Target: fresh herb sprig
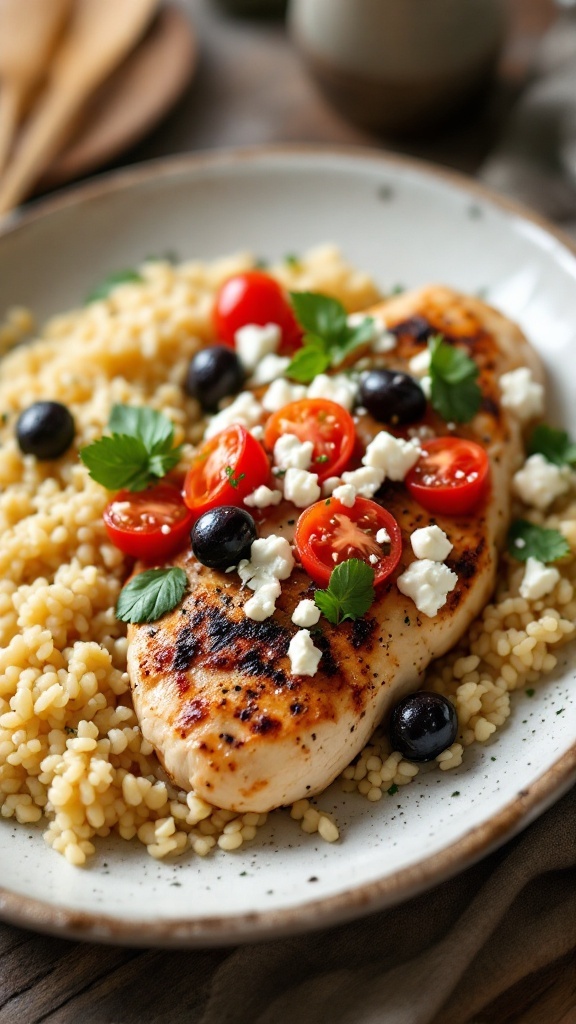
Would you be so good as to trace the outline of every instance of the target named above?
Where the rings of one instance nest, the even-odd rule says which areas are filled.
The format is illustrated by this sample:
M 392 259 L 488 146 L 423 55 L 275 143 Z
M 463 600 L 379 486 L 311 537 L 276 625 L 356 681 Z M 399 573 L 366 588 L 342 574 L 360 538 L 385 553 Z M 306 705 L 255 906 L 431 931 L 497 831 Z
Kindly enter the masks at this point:
M 143 278 L 139 272 L 133 269 L 124 269 L 111 273 L 98 284 L 86 297 L 85 302 L 87 304 L 106 299 L 114 288 L 122 284 L 131 283 L 143 283 Z
M 528 447 L 528 455 L 541 454 L 550 462 L 560 466 L 576 466 L 576 444 L 571 441 L 567 432 L 550 427 L 544 424 L 540 424 L 533 431 Z
M 174 608 L 181 601 L 188 584 L 186 573 L 179 567 L 164 568 L 147 570 L 133 577 L 120 592 L 116 607 L 116 617 L 122 621 L 132 623 L 153 622 Z
M 479 370 L 475 362 L 463 351 L 447 343 L 442 335 L 436 335 L 427 340 L 430 353 L 431 402 L 434 409 L 448 422 L 464 423 L 470 421 L 476 414 L 480 408 L 482 393 L 477 381 Z
M 80 450 L 80 457 L 94 480 L 110 490 L 127 489 L 131 491 L 142 491 L 152 482 L 162 477 L 178 464 L 182 446 L 174 447 L 174 424 L 163 414 L 151 408 L 115 405 L 112 409 L 108 426 L 112 436 L 105 436 Z
M 337 366 L 354 348 L 371 340 L 374 334 L 374 320 L 368 316 L 355 326 L 349 326 L 345 307 L 338 301 L 325 295 L 309 292 L 291 292 L 290 296 L 297 320 L 305 331 L 302 347 L 296 352 L 286 371 L 287 376 L 303 384 L 310 383 L 314 377 L 333 366 Z
M 556 529 L 547 529 L 523 519 L 519 519 L 512 523 L 508 535 L 507 549 L 509 554 L 516 560 L 523 562 L 527 561 L 528 557 L 532 557 L 543 563 L 555 562 L 570 553 L 570 548 L 566 538 Z
M 336 625 L 347 619 L 353 620 L 362 616 L 369 610 L 375 598 L 374 581 L 374 569 L 362 560 L 352 558 L 337 565 L 331 573 L 328 588 L 324 590 L 317 590 L 315 594 L 315 604 L 330 622 Z

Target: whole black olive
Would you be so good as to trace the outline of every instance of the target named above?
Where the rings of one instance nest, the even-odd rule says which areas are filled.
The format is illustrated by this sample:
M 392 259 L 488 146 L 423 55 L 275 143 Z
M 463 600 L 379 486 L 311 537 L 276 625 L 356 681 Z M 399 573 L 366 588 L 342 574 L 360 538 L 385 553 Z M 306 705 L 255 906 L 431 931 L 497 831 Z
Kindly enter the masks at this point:
M 203 409 L 210 410 L 217 408 L 219 401 L 240 391 L 244 383 L 245 375 L 242 365 L 235 351 L 226 345 L 215 345 L 199 350 L 191 359 L 186 376 L 185 387 L 186 393 L 199 401 Z
M 456 711 L 452 703 L 444 696 L 434 692 L 418 691 L 404 697 L 393 709 L 390 722 L 389 735 L 393 750 L 399 751 L 406 759 L 419 762 L 431 761 L 454 742 L 458 729 L 458 723 Z
M 397 371 L 381 368 L 368 371 L 362 376 L 360 384 L 360 402 L 376 420 L 393 426 L 413 423 L 421 419 L 426 412 L 427 402 L 425 395 L 417 380 L 407 374 Z
M 41 400 L 34 403 L 21 413 L 16 424 L 16 436 L 21 451 L 25 454 L 33 454 L 37 459 L 46 460 L 58 458 L 71 446 L 75 433 L 75 425 L 72 415 L 66 406 L 56 401 Z
M 191 534 L 192 550 L 199 562 L 211 568 L 225 570 L 232 566 L 236 566 L 244 558 L 249 558 L 252 543 L 257 537 L 256 525 L 250 513 L 238 507 L 232 506 L 221 506 L 210 510 L 201 515 L 194 525 Z

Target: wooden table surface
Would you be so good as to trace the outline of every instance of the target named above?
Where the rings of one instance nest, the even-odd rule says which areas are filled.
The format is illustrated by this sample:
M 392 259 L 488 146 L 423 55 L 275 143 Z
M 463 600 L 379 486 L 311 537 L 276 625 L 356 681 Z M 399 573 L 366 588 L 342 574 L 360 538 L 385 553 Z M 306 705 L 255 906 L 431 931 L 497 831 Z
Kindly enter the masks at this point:
M 207 0 L 186 0 L 200 41 L 200 62 L 194 83 L 164 124 L 120 162 L 125 163 L 191 150 L 293 141 L 381 146 L 431 159 L 473 174 L 505 128 L 506 116 L 529 73 L 540 36 L 553 17 L 553 0 L 509 0 L 512 18 L 510 38 L 495 85 L 481 106 L 436 137 L 396 146 L 350 125 L 321 97 L 307 77 L 279 22 L 239 21 L 220 15 Z M 196 990 L 205 965 L 208 974 L 228 950 L 202 952 L 146 950 L 85 944 L 36 934 L 0 924 L 0 1024 L 92 1024 L 147 1024 L 152 1021 L 176 1023 L 193 1020 L 188 965 L 194 955 Z M 477 1024 L 574 1024 L 573 961 L 563 960 L 531 977 L 488 1007 Z

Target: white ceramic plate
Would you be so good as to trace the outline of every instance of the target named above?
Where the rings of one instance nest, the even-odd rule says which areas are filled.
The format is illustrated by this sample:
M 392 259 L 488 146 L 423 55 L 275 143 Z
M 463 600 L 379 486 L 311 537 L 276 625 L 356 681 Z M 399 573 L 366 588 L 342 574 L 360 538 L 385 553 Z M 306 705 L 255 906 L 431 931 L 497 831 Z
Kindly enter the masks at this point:
M 17 302 L 31 306 L 42 317 L 75 305 L 108 271 L 132 265 L 148 254 L 175 248 L 183 257 L 207 258 L 247 248 L 272 259 L 329 240 L 338 243 L 351 261 L 373 273 L 382 288 L 439 281 L 473 293 L 480 291 L 521 324 L 547 364 L 554 417 L 576 435 L 576 407 L 572 368 L 576 341 L 576 260 L 574 249 L 539 221 L 457 177 L 369 152 L 280 149 L 171 160 L 113 175 L 40 205 L 8 227 L 0 239 L 0 311 Z M 523 827 L 570 786 L 576 768 L 573 651 L 565 650 L 555 675 L 544 680 L 532 699 L 517 693 L 510 722 L 492 743 L 468 749 L 464 765 L 452 772 L 423 774 L 414 784 L 372 806 L 359 795 L 344 796 L 336 783 L 320 798 L 323 808 L 335 811 L 343 836 L 336 846 L 303 834 L 285 812 L 274 813 L 259 840 L 234 854 L 156 863 L 135 843 L 100 841 L 97 855 L 86 870 L 74 869 L 42 843 L 41 831 L 0 819 L 0 912 L 13 923 L 101 940 L 173 945 L 229 943 L 325 925 L 398 902 L 464 868 Z

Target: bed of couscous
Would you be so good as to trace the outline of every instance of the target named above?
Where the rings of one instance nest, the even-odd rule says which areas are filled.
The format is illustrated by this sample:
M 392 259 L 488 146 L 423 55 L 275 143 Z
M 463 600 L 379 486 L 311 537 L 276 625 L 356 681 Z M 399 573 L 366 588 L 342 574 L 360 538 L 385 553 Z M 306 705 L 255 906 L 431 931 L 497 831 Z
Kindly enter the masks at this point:
M 125 556 L 108 540 L 101 517 L 109 495 L 90 478 L 77 450 L 103 434 L 112 404 L 146 405 L 165 413 L 176 426 L 176 441 L 184 443 L 183 458 L 202 433 L 200 408 L 181 386 L 193 352 L 212 338 L 212 307 L 216 289 L 231 273 L 254 265 L 252 257 L 243 255 L 210 263 L 147 262 L 139 271 L 140 280 L 120 284 L 106 297 L 50 321 L 36 338 L 7 351 L 34 328 L 29 312 L 13 309 L 0 333 L 0 344 L 5 352 L 0 375 L 0 814 L 24 824 L 46 820 L 45 841 L 74 865 L 84 864 L 98 838 L 114 831 L 127 840 L 137 837 L 156 858 L 191 850 L 202 857 L 216 847 L 232 851 L 254 837 L 267 816 L 218 810 L 193 795 L 177 791 L 165 776 L 150 744 L 142 737 L 132 705 L 126 665 L 126 625 L 116 618 L 115 605 L 126 576 Z M 460 765 L 466 746 L 488 740 L 511 714 L 511 690 L 533 686 L 556 666 L 556 650 L 576 633 L 576 504 L 573 489 L 545 511 L 522 508 L 522 517 L 562 532 L 572 552 L 558 564 L 559 578 L 552 590 L 537 601 L 518 596 L 525 566 L 504 555 L 495 597 L 457 648 L 429 668 L 425 687 L 446 694 L 458 708 L 458 740 L 437 758 L 441 771 Z M 285 287 L 320 292 L 337 297 L 349 312 L 364 309 L 381 296 L 369 277 L 345 264 L 336 249 L 324 247 L 269 269 Z M 73 447 L 59 460 L 42 462 L 20 452 L 13 428 L 21 411 L 40 398 L 54 399 L 69 407 L 77 427 Z M 415 778 L 419 767 L 391 751 L 384 733 L 377 732 L 360 757 L 344 771 L 341 784 L 345 791 L 357 790 L 373 803 Z M 290 812 L 305 832 L 318 832 L 327 842 L 338 839 L 337 823 L 322 808 L 322 798 L 295 803 Z

